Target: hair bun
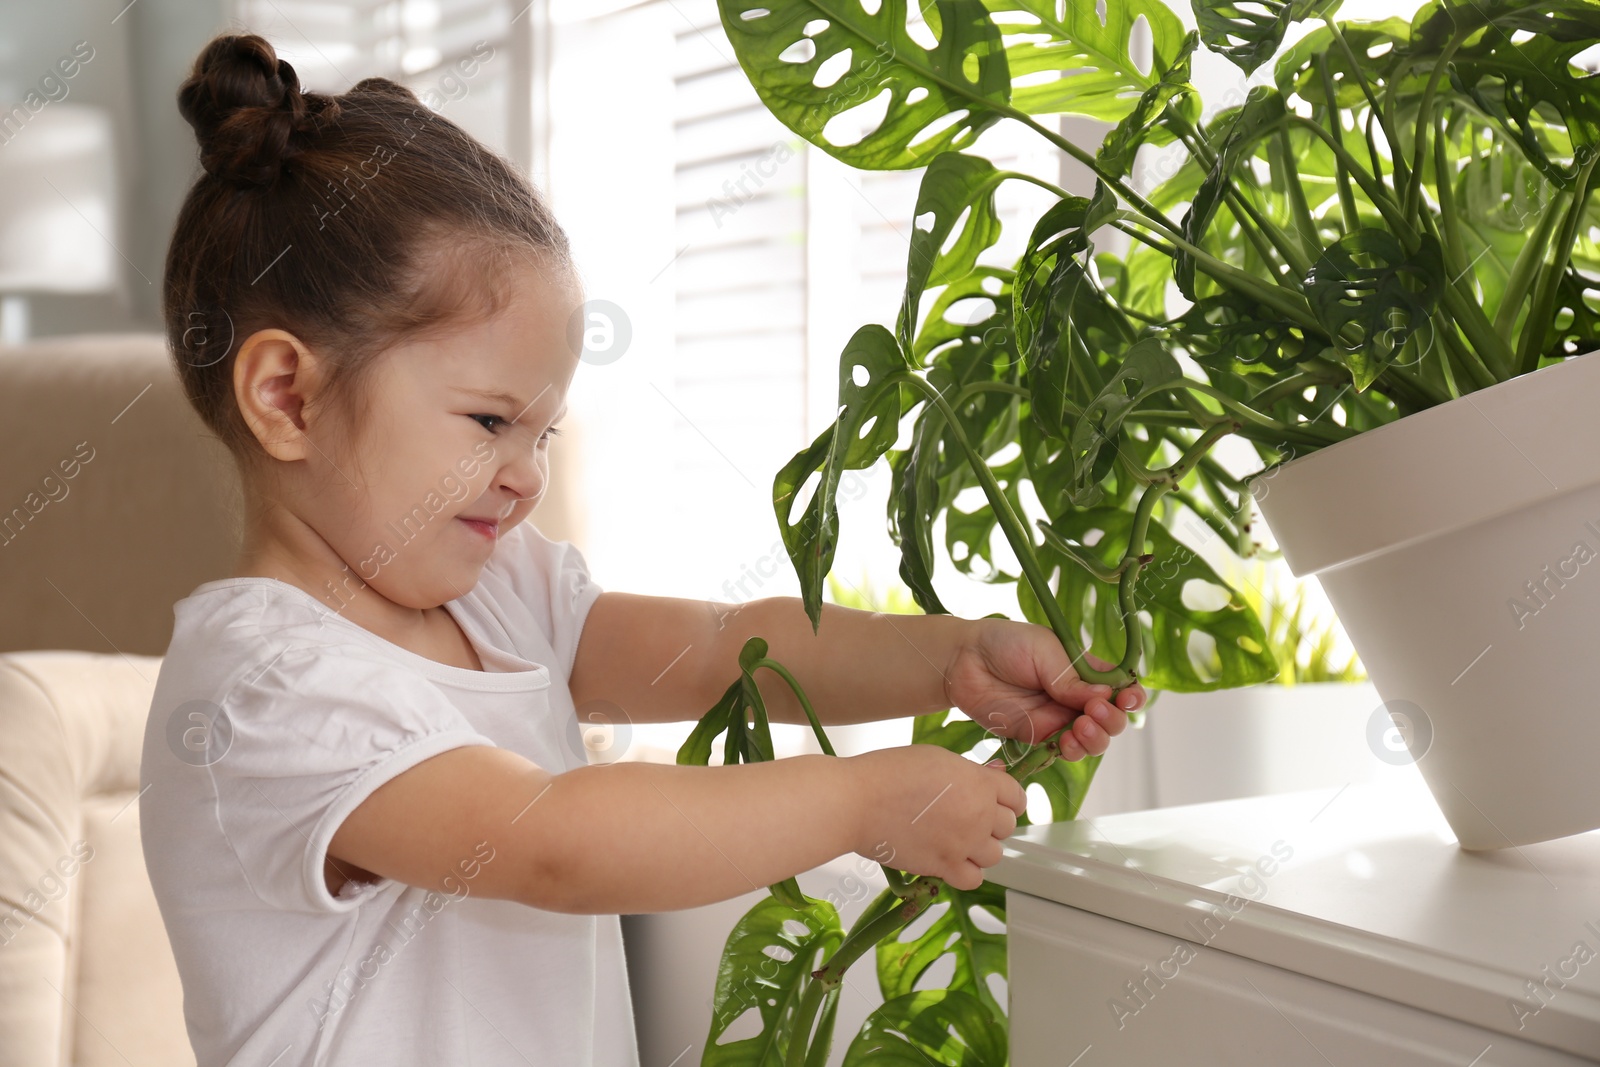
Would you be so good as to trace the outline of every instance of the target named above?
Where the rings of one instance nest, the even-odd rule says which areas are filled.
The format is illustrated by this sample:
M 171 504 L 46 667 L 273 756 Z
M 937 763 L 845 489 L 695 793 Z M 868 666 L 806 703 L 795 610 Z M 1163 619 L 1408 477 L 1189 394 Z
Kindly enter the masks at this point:
M 305 149 L 309 137 L 339 114 L 339 105 L 332 96 L 303 92 L 291 63 L 278 58 L 271 44 L 257 34 L 216 36 L 203 49 L 178 93 L 179 111 L 194 129 L 200 145 L 202 167 L 213 176 L 243 185 L 263 186 L 272 184 L 284 170 L 284 164 Z

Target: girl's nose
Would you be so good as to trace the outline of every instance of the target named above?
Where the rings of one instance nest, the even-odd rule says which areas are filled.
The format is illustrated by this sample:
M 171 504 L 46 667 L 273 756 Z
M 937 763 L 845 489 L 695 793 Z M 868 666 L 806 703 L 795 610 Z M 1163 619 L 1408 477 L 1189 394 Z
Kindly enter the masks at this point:
M 509 457 L 497 474 L 498 484 L 518 499 L 536 499 L 542 494 L 545 481 L 545 471 L 536 446 L 527 450 L 518 449 L 514 456 Z

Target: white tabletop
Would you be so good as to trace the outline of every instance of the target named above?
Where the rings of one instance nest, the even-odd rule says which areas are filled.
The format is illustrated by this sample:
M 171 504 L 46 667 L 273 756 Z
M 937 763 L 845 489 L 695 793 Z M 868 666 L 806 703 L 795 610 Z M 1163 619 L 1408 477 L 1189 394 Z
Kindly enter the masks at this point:
M 1006 887 L 1581 1055 L 1600 1055 L 1600 831 L 1486 853 L 1463 851 L 1418 774 L 1387 782 L 1192 805 L 1020 828 L 1006 843 L 1005 856 L 985 874 Z

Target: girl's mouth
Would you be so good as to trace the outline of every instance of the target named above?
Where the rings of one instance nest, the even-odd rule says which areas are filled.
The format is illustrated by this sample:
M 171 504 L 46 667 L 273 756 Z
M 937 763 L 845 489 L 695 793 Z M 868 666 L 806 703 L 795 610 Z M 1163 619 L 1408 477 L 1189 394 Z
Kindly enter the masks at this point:
M 493 542 L 497 537 L 498 531 L 498 525 L 478 520 L 459 518 L 465 525 Z

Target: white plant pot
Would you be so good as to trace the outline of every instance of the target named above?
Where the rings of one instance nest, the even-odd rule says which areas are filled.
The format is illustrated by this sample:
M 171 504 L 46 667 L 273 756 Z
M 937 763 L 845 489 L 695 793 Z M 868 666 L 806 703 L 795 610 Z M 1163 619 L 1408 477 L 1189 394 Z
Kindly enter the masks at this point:
M 1463 849 L 1491 849 L 1548 840 L 1600 827 L 1600 417 L 1600 354 L 1591 352 L 1492 386 L 1259 472 L 1248 484 L 1294 575 L 1318 578 Z

